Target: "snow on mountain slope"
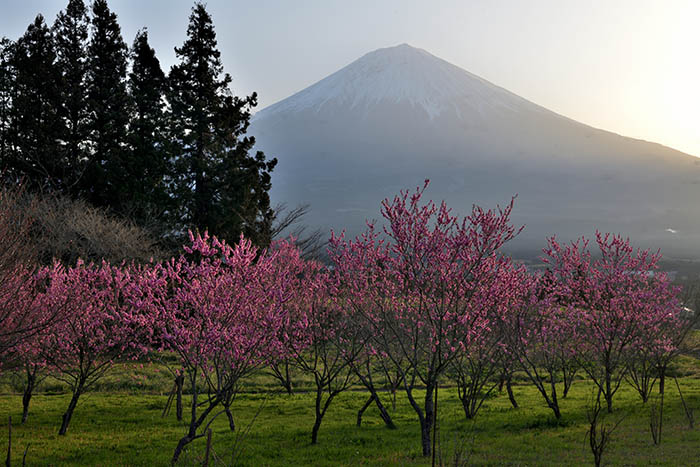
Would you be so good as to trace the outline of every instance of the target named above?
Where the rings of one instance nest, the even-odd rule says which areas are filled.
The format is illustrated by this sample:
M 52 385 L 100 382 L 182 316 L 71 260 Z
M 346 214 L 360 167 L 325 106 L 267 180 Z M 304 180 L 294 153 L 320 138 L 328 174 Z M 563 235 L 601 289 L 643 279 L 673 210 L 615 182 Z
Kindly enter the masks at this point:
M 292 206 L 302 202 L 312 205 L 307 223 L 327 229 L 347 229 L 351 236 L 363 230 L 366 219 L 378 218 L 379 201 L 401 189 L 416 187 L 427 177 L 432 180 L 428 195 L 435 200 L 445 199 L 456 211 L 467 212 L 474 202 L 488 207 L 509 201 L 516 192 L 515 222 L 528 225 L 518 244 L 538 252 L 546 236 L 554 234 L 566 238 L 592 234 L 596 228 L 627 234 L 644 246 L 661 247 L 676 253 L 700 256 L 700 160 L 666 147 L 593 128 L 543 108 L 420 49 L 405 44 L 373 51 L 307 88 L 255 114 L 248 133 L 256 137 L 257 147 L 280 161 L 273 174 L 272 200 Z
M 475 111 L 483 113 L 491 109 L 505 109 L 515 112 L 526 110 L 533 111 L 543 111 L 544 109 L 484 80 L 421 49 L 402 44 L 394 47 L 379 49 L 369 53 L 320 81 L 280 102 L 272 105 L 257 114 L 256 118 L 266 117 L 280 112 L 297 112 L 310 109 L 319 111 L 328 103 L 345 106 L 350 109 L 370 112 L 373 106 L 383 100 L 408 103 L 415 107 L 421 107 L 432 119 L 448 109 L 460 110 L 461 105 L 466 104 Z

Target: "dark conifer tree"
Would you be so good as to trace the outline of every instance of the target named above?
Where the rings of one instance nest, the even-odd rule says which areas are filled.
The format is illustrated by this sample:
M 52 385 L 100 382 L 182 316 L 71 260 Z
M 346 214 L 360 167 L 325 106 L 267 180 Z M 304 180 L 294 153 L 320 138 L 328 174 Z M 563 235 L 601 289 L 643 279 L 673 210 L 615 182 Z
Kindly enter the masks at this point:
M 174 49 L 181 63 L 171 68 L 170 77 L 171 134 L 176 143 L 174 193 L 180 204 L 179 219 L 182 228 L 208 229 L 212 233 L 234 242 L 241 232 L 262 246 L 269 242 L 271 222 L 273 217 L 268 193 L 270 186 L 270 174 L 276 163 L 276 159 L 266 160 L 264 154 L 259 152 L 252 156 L 248 154 L 254 144 L 254 138 L 246 136 L 251 110 L 256 104 L 256 95 L 240 98 L 232 94 L 229 88 L 231 77 L 224 73 L 211 17 L 201 3 L 196 3 L 191 14 L 187 32 L 188 36 L 182 47 Z
M 11 123 L 11 115 L 12 97 L 14 90 L 15 73 L 12 62 L 13 48 L 14 42 L 4 37 L 0 39 L 0 173 L 6 166 L 11 150 L 9 142 Z
M 170 180 L 170 158 L 166 133 L 167 127 L 164 96 L 166 88 L 166 79 L 154 50 L 149 45 L 147 31 L 143 30 L 136 35 L 131 52 L 132 68 L 129 77 L 129 92 L 132 103 L 132 111 L 128 134 L 129 150 L 124 160 L 128 175 L 124 185 L 119 187 L 119 197 L 124 210 L 133 220 L 141 225 L 149 227 L 156 233 L 167 234 L 167 220 L 174 207 L 168 192 L 168 184 Z
M 38 15 L 25 33 L 12 48 L 11 65 L 14 74 L 11 93 L 10 124 L 7 141 L 11 149 L 3 165 L 10 175 L 16 178 L 23 177 L 30 186 L 50 190 L 60 189 L 64 168 L 60 157 L 61 121 L 59 113 L 60 103 L 60 94 L 59 90 L 60 76 L 55 65 L 56 57 L 52 35 L 42 16 Z
M 87 47 L 89 21 L 85 4 L 82 0 L 69 0 L 66 9 L 58 14 L 53 26 L 53 33 L 56 46 L 57 67 L 61 75 L 60 91 L 61 95 L 60 115 L 63 123 L 61 158 L 64 167 L 63 192 L 74 196 L 79 194 L 79 183 L 90 155 L 88 151 L 88 111 L 86 91 Z
M 125 183 L 128 175 L 124 168 L 123 158 L 127 147 L 127 128 L 129 117 L 129 102 L 126 83 L 128 49 L 122 38 L 116 14 L 110 11 L 106 0 L 95 0 L 92 6 L 91 36 L 88 46 L 87 93 L 90 118 L 88 123 L 91 159 L 82 178 L 82 195 L 95 205 L 109 207 L 119 212 L 119 187 Z

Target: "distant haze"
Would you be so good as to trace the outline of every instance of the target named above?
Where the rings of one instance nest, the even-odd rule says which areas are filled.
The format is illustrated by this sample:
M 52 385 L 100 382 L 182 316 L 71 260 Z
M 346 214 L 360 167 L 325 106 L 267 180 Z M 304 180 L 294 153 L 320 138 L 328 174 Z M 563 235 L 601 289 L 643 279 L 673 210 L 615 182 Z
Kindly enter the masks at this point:
M 347 230 L 351 237 L 364 230 L 365 219 L 379 219 L 379 201 L 422 184 L 424 177 L 432 180 L 426 196 L 437 201 L 445 199 L 456 214 L 467 214 L 473 203 L 489 208 L 506 204 L 517 193 L 513 222 L 527 227 L 511 247 L 531 256 L 543 247 L 547 236 L 556 235 L 561 239 L 573 239 L 581 235 L 592 236 L 596 229 L 630 236 L 638 247 L 662 248 L 666 254 L 695 258 L 700 240 L 700 159 L 669 148 L 596 129 L 551 111 L 416 47 L 403 44 L 369 52 L 331 75 L 255 115 L 249 131 L 257 136 L 258 147 L 280 158 L 273 177 L 272 200 L 290 204 L 309 203 L 312 209 L 305 222 L 324 229 Z
M 307 1 L 263 0 L 250 2 L 206 1 L 214 19 L 226 69 L 234 76 L 233 91 L 240 94 L 258 91 L 262 108 L 304 88 L 371 50 L 406 42 L 422 48 L 538 104 L 584 123 L 632 137 L 655 141 L 693 155 L 700 155 L 700 62 L 698 58 L 700 3 L 694 0 L 604 0 L 585 2 L 573 0 L 479 1 L 444 0 L 439 2 L 410 0 Z M 137 30 L 145 26 L 164 66 L 174 64 L 173 47 L 182 44 L 192 0 L 110 0 L 110 5 L 118 13 L 127 43 L 131 43 Z M 39 11 L 52 23 L 57 11 L 65 6 L 67 0 L 0 0 L 0 34 L 16 39 Z

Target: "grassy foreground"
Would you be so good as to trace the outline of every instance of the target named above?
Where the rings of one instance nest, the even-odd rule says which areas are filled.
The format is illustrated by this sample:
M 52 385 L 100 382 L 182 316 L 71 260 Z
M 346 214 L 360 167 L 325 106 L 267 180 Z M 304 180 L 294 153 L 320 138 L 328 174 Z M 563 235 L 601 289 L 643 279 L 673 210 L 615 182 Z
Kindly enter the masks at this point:
M 219 417 L 213 425 L 213 451 L 218 465 L 431 465 L 420 454 L 419 428 L 415 414 L 400 393 L 393 416 L 399 429 L 387 430 L 373 406 L 364 415 L 362 428 L 355 425 L 357 411 L 367 397 L 364 392 L 353 391 L 340 395 L 333 403 L 321 427 L 318 446 L 310 446 L 310 433 L 313 422 L 313 396 L 307 392 L 290 395 L 264 391 L 240 395 L 234 406 L 239 432 L 230 432 L 225 417 Z M 4 459 L 7 446 L 7 416 L 14 418 L 12 463 L 19 466 L 27 445 L 27 465 L 167 465 L 177 441 L 185 432 L 185 426 L 175 420 L 174 409 L 168 417 L 160 418 L 168 394 L 143 394 L 114 376 L 114 388 L 103 387 L 98 391 L 86 394 L 80 401 L 67 436 L 59 437 L 57 433 L 61 416 L 70 399 L 68 394 L 38 393 L 32 402 L 30 417 L 25 425 L 18 425 L 21 415 L 21 395 L 9 394 L 0 396 L 0 413 L 5 426 L 0 429 L 1 455 Z M 454 388 L 440 389 L 439 415 L 441 451 L 447 465 L 456 452 L 468 453 L 470 465 L 592 465 L 592 458 L 585 436 L 587 429 L 587 406 L 592 396 L 592 384 L 577 380 L 568 398 L 562 401 L 563 420 L 558 425 L 534 388 L 525 384 L 514 386 L 520 409 L 512 409 L 505 393 L 487 400 L 473 423 L 465 419 Z M 605 418 L 609 423 L 625 417 L 613 435 L 613 441 L 605 461 L 613 465 L 700 465 L 700 427 L 689 429 L 673 379 L 668 382 L 664 410 L 663 440 L 659 446 L 653 445 L 649 427 L 649 406 L 642 405 L 638 396 L 628 385 L 623 385 L 615 399 L 616 413 Z M 687 404 L 700 415 L 700 379 L 694 374 L 679 379 Z M 183 457 L 181 465 L 193 465 L 201 461 L 205 448 L 205 439 L 193 443 Z M 268 381 L 261 377 L 252 383 L 254 391 L 268 388 Z M 47 382 L 43 390 L 60 389 Z M 390 406 L 388 395 L 384 401 Z

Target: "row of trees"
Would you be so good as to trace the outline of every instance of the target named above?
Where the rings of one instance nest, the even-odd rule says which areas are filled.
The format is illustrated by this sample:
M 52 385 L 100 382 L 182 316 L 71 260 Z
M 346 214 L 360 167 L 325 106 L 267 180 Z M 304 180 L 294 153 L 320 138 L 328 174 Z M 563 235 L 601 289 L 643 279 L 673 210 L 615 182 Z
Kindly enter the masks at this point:
M 208 229 L 222 238 L 236 239 L 241 232 L 261 245 L 269 244 L 273 217 L 268 192 L 276 159 L 268 160 L 262 152 L 249 154 L 256 141 L 246 135 L 251 111 L 256 105 L 256 95 L 240 98 L 230 92 L 231 77 L 224 73 L 211 16 L 200 2 L 193 7 L 184 44 L 175 50 L 178 61 L 166 75 L 162 69 L 144 28 L 137 34 L 130 49 L 124 42 L 116 16 L 105 0 L 94 0 L 89 10 L 82 0 L 71 0 L 50 27 L 39 14 L 19 40 L 0 39 L 0 170 L 7 184 L 22 181 L 32 189 L 82 199 L 151 229 L 157 236 L 182 241 L 188 229 Z
M 614 395 L 626 377 L 646 400 L 656 377 L 661 378 L 695 318 L 682 310 L 678 292 L 657 269 L 658 255 L 633 249 L 622 237 L 598 234 L 595 240 L 600 256 L 594 258 L 586 240 L 563 245 L 551 238 L 544 257 L 549 266 L 545 274 L 532 274 L 500 252 L 502 246 L 520 232 L 509 221 L 513 203 L 502 209 L 484 210 L 477 207 L 464 219 L 453 215 L 446 205 L 422 202 L 425 187 L 384 201 L 381 209 L 387 225 L 381 230 L 370 224 L 365 234 L 353 240 L 333 235 L 329 247 L 333 268 L 303 258 L 292 241 L 278 241 L 262 251 L 243 236 L 235 246 L 205 235 L 192 235 L 181 256 L 144 265 L 77 264 L 69 268 L 57 264 L 30 274 L 19 289 L 3 280 L 0 350 L 4 367 L 23 364 L 30 383 L 47 370 L 68 383 L 74 393 L 59 432 L 64 435 L 81 394 L 119 360 L 169 352 L 179 356 L 172 372 L 184 376 L 192 393 L 186 432 L 172 455 L 175 462 L 186 445 L 204 435 L 217 414 L 227 414 L 231 429 L 235 428 L 232 405 L 247 375 L 264 367 L 272 368 L 283 382 L 287 376 L 282 368 L 290 365 L 312 376 L 316 389 L 312 442 L 316 443 L 322 420 L 335 397 L 352 384 L 362 384 L 370 393 L 366 406 L 375 403 L 388 427 L 394 426 L 375 383 L 376 372 L 386 372 L 394 389 L 402 387 L 419 420 L 423 455 L 431 454 L 431 430 L 435 422 L 438 386 L 449 379 L 456 381 L 466 417 L 474 417 L 499 380 L 507 380 L 514 371 L 524 371 L 558 419 L 561 415 L 558 400 L 563 382 L 564 397 L 578 369 L 589 375 L 612 412 Z

